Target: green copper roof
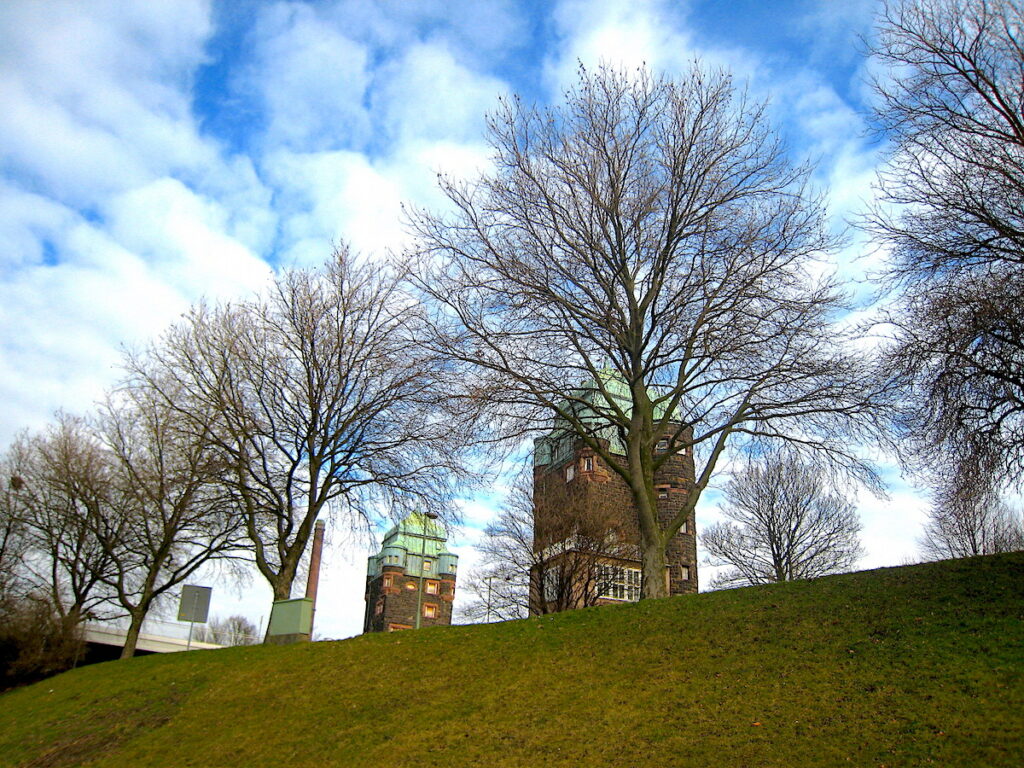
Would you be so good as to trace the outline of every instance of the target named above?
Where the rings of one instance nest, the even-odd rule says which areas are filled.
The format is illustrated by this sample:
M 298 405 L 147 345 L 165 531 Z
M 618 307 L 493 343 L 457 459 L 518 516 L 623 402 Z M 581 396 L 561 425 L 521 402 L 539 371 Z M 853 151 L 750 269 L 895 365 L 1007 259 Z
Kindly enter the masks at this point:
M 404 536 L 413 536 L 418 538 L 425 535 L 432 538 L 446 540 L 447 533 L 444 527 L 436 519 L 432 519 L 426 515 L 419 512 L 413 512 L 394 526 L 384 536 L 384 546 L 388 545 L 390 540 L 394 540 Z
M 563 407 L 574 411 L 582 422 L 592 426 L 599 437 L 606 439 L 612 452 L 621 454 L 625 452 L 616 429 L 612 424 L 600 425 L 608 419 L 601 413 L 610 409 L 609 398 L 628 418 L 632 408 L 632 396 L 629 385 L 617 371 L 606 367 L 597 372 L 596 376 L 586 381 L 577 389 L 572 392 L 572 401 L 567 400 Z M 538 465 L 549 464 L 558 464 L 569 458 L 577 435 L 564 418 L 557 417 L 549 434 L 535 440 L 534 463 Z M 665 406 L 656 406 L 654 414 L 655 419 L 661 419 L 665 413 Z
M 371 576 L 379 574 L 384 565 L 397 565 L 404 568 L 407 574 L 418 576 L 435 576 L 441 573 L 454 573 L 457 566 L 458 556 L 447 550 L 447 533 L 443 525 L 422 513 L 414 512 L 395 525 L 385 534 L 380 552 L 368 558 L 368 571 Z M 422 560 L 430 561 L 430 568 L 423 571 Z

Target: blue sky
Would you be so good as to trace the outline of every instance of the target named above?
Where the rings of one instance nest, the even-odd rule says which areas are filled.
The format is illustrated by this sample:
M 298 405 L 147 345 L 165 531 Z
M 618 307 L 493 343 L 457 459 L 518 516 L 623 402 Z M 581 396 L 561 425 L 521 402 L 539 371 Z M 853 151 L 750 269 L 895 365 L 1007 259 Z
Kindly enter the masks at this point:
M 321 262 L 339 238 L 370 255 L 404 247 L 400 204 L 440 206 L 435 173 L 471 174 L 488 163 L 482 118 L 502 94 L 517 93 L 531 102 L 551 103 L 574 78 L 578 62 L 646 65 L 669 74 L 681 72 L 694 59 L 731 69 L 756 97 L 771 99 L 773 117 L 795 156 L 817 159 L 816 180 L 828 188 L 836 228 L 868 202 L 880 147 L 866 132 L 867 72 L 857 38 L 869 33 L 876 0 L 507 1 L 343 0 L 336 2 L 137 2 L 5 0 L 0 6 L 0 292 L 0 440 L 45 423 L 56 408 L 86 411 L 113 379 L 120 348 L 153 338 L 198 297 L 229 298 L 260 289 L 276 266 Z M 889 502 L 863 499 L 869 565 L 896 564 L 911 556 L 924 502 L 892 472 L 894 496 Z M 351 634 L 361 620 L 361 554 L 347 556 L 337 547 L 336 606 L 320 610 L 327 634 Z M 864 244 L 855 236 L 836 262 L 843 275 L 857 279 L 867 267 Z M 483 501 L 467 503 L 467 546 L 493 506 Z M 713 504 L 703 505 L 703 521 L 714 519 Z

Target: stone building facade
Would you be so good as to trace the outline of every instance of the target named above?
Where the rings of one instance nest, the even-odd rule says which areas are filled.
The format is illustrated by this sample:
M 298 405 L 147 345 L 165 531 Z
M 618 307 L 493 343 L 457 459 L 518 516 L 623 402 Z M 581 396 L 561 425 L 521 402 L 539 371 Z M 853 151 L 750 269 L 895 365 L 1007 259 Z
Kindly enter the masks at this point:
M 391 529 L 385 536 L 379 553 L 368 558 L 365 599 L 364 632 L 381 632 L 451 624 L 458 556 L 447 550 L 447 534 L 443 527 L 425 515 L 413 513 Z
M 641 581 L 640 540 L 635 506 L 629 486 L 579 437 L 558 429 L 535 443 L 533 480 L 535 565 L 531 574 L 530 604 L 533 614 L 600 604 L 639 600 Z M 680 425 L 669 423 L 656 445 L 656 453 L 671 453 L 654 476 L 659 522 L 664 527 L 678 514 L 694 484 L 695 470 L 692 449 L 685 441 L 679 446 L 671 442 Z M 692 511 L 666 549 L 666 580 L 670 595 L 694 593 L 698 588 L 695 517 Z M 624 455 L 624 451 L 616 450 L 616 439 L 610 434 L 601 440 L 613 455 Z

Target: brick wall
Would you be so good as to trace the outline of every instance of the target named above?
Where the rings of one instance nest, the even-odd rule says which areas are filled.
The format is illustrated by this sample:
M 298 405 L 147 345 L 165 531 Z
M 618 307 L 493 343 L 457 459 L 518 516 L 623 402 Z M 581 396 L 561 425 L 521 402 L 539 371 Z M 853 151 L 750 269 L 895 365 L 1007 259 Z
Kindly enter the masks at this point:
M 560 521 L 579 519 L 602 522 L 606 529 L 615 531 L 621 540 L 639 546 L 640 541 L 635 505 L 630 487 L 580 440 L 574 444 L 571 458 L 559 464 L 534 467 L 535 549 L 540 552 L 551 543 L 561 541 L 565 535 L 565 527 Z M 655 475 L 659 520 L 664 527 L 683 505 L 694 480 L 695 472 L 692 453 L 679 453 L 669 458 Z M 698 587 L 695 517 L 691 511 L 684 528 L 670 541 L 666 550 L 670 594 L 695 593 Z M 534 602 L 538 599 L 539 584 L 534 584 L 530 594 Z M 573 466 L 573 479 L 567 479 L 567 470 Z M 639 567 L 639 561 L 634 561 L 634 567 Z M 589 463 L 591 471 L 585 470 Z
M 368 579 L 366 591 L 366 609 L 364 617 L 364 632 L 379 632 L 401 627 L 406 628 L 415 628 L 418 590 L 431 584 L 437 584 L 438 594 L 428 594 L 425 590 L 422 596 L 422 605 L 436 605 L 436 617 L 421 617 L 420 627 L 450 625 L 456 578 L 454 574 L 438 574 L 436 578 L 421 578 L 414 576 L 407 576 L 404 568 L 396 565 L 385 565 L 380 575 Z M 390 576 L 391 586 L 384 586 L 386 578 Z M 378 603 L 382 605 L 382 612 L 377 612 Z

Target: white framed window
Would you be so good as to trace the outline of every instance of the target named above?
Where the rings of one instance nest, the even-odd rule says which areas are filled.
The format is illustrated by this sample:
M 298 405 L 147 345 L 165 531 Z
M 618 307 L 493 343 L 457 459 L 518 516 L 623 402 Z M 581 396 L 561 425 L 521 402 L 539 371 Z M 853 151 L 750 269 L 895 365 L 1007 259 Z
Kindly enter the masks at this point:
M 575 475 L 575 463 L 570 463 L 565 470 L 565 478 L 566 482 L 570 482 L 574 479 Z
M 438 614 L 438 606 L 435 604 L 427 603 L 423 605 L 423 618 L 437 618 Z
M 689 566 L 680 566 L 680 572 L 682 580 L 686 581 L 690 580 L 690 570 Z
M 688 529 L 688 521 L 684 520 L 681 525 L 680 528 L 680 533 L 686 534 L 689 532 Z
M 587 456 L 582 458 L 582 472 L 592 472 L 594 469 L 594 461 L 593 457 Z
M 598 597 L 617 600 L 632 601 L 638 601 L 640 597 L 641 573 L 640 569 L 611 565 L 597 564 L 595 569 Z
M 431 572 L 432 568 L 432 560 L 423 560 L 423 572 Z
M 393 587 L 393 574 L 384 574 L 382 581 L 382 587 Z
M 436 595 L 439 593 L 439 583 L 436 581 L 427 580 L 425 587 L 425 591 L 427 594 Z
M 378 600 L 375 607 L 375 615 L 379 615 L 383 613 L 384 609 L 384 600 Z

